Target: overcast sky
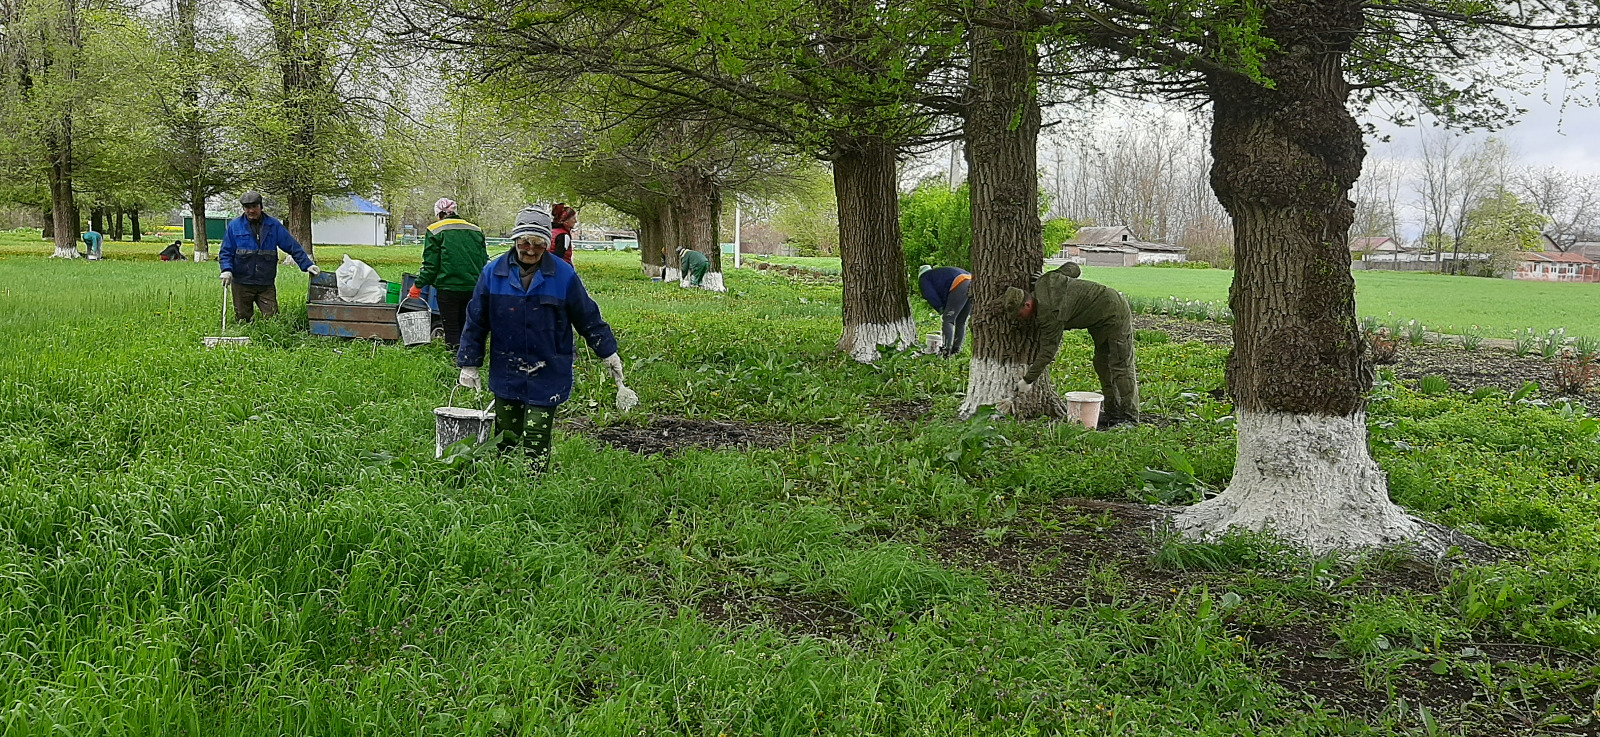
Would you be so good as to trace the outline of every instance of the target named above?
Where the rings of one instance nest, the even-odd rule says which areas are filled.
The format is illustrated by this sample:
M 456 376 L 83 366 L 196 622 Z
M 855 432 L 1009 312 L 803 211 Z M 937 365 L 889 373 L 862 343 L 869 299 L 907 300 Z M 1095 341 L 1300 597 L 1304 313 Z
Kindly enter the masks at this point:
M 1559 100 L 1560 88 L 1525 96 L 1518 103 L 1528 111 L 1515 125 L 1492 133 L 1477 132 L 1466 135 L 1475 139 L 1494 134 L 1508 143 L 1516 160 L 1523 165 L 1538 167 L 1556 167 L 1577 173 L 1600 175 L 1600 109 L 1569 104 L 1563 109 Z M 1369 140 L 1372 155 L 1399 158 L 1414 158 L 1422 134 L 1418 126 L 1400 128 L 1384 123 L 1378 123 L 1380 130 L 1391 137 L 1392 141 Z M 1432 128 L 1431 121 L 1424 121 L 1423 128 Z

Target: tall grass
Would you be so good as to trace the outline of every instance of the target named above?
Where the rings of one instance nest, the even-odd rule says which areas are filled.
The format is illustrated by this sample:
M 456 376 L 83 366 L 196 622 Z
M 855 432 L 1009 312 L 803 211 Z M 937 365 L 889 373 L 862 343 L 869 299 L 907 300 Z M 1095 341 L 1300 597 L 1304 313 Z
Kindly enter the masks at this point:
M 1599 611 L 1589 481 L 1600 462 L 1593 441 L 1571 435 L 1572 419 L 1526 404 L 1393 388 L 1373 404 L 1375 450 L 1392 475 L 1396 498 L 1429 517 L 1468 529 L 1528 556 L 1497 568 L 1498 578 L 1475 568 L 1459 600 L 1478 602 L 1490 579 L 1510 581 L 1526 609 L 1464 608 L 1459 618 L 1440 592 L 1360 596 L 1365 609 L 1342 609 L 1310 579 L 1289 585 L 1245 573 L 1213 585 L 1231 587 L 1227 618 L 1216 616 L 1215 597 L 1190 588 L 1108 602 L 1063 590 L 1021 604 L 996 593 L 1013 572 L 956 566 L 941 557 L 942 540 L 1025 520 L 1056 524 L 1051 504 L 1068 495 L 1127 500 L 1137 496 L 1140 472 L 1166 463 L 1162 448 L 1182 447 L 1196 478 L 1220 489 L 1232 471 L 1232 426 L 1211 419 L 1178 419 L 1116 434 L 999 420 L 997 442 L 961 473 L 944 459 L 965 429 L 951 417 L 964 385 L 964 364 L 914 355 L 890 355 L 873 367 L 836 356 L 839 287 L 797 284 L 780 276 L 738 271 L 726 296 L 657 285 L 626 254 L 580 254 L 580 271 L 618 332 L 631 383 L 644 400 L 637 417 L 610 409 L 611 391 L 592 355 L 579 357 L 579 388 L 563 412 L 604 426 L 671 414 L 716 420 L 819 424 L 824 432 L 796 445 L 641 457 L 566 430 L 558 431 L 557 468 L 538 480 L 511 458 L 451 467 L 432 461 L 432 407 L 444 403 L 454 377 L 450 357 L 439 347 L 407 348 L 319 338 L 304 333 L 304 276 L 286 271 L 279 277 L 285 315 L 242 328 L 253 343 L 243 349 L 203 350 L 198 339 L 215 331 L 220 296 L 214 266 L 124 259 L 117 243 L 101 263 L 51 261 L 28 254 L 0 257 L 0 731 L 8 735 L 261 735 L 261 734 L 1403 734 L 1416 725 L 1392 713 L 1367 725 L 1281 683 L 1268 653 L 1228 629 L 1246 617 L 1263 625 L 1319 622 L 1399 639 L 1390 612 L 1412 601 L 1432 618 L 1400 617 L 1407 631 L 1457 636 L 1464 630 L 1589 650 L 1592 611 Z M 1221 384 L 1224 352 L 1197 343 L 1140 343 L 1141 376 L 1149 412 L 1175 418 L 1218 418 L 1227 406 L 1207 398 Z M 1081 334 L 1068 339 L 1051 377 L 1059 388 L 1094 388 L 1090 344 Z M 360 253 L 390 278 L 411 267 L 405 248 Z M 877 411 L 897 403 L 930 403 L 928 416 L 906 423 Z M 841 629 L 820 628 L 804 611 L 832 612 Z

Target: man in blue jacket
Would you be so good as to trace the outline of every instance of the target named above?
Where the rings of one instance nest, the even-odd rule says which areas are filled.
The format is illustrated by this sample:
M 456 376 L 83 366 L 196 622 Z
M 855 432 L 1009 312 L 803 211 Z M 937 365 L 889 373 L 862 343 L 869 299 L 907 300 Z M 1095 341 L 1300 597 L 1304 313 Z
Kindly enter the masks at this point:
M 261 195 L 251 190 L 239 199 L 245 215 L 228 222 L 219 255 L 220 277 L 225 287 L 231 287 L 236 319 L 239 323 L 252 320 L 255 307 L 259 305 L 262 316 L 270 318 L 278 312 L 275 283 L 279 250 L 289 253 L 302 270 L 313 276 L 319 275 L 321 270 L 279 220 L 264 214 Z
M 496 398 L 496 428 L 501 435 L 500 450 L 522 446 L 540 472 L 547 466 L 555 411 L 570 396 L 573 387 L 574 329 L 602 361 L 618 388 L 617 407 L 627 412 L 639 398 L 623 384 L 623 368 L 614 334 L 571 265 L 548 253 L 552 223 L 548 214 L 531 207 L 520 212 L 512 234 L 515 248 L 484 266 L 469 303 L 457 358 L 461 385 L 481 390 L 480 369 L 486 354 L 486 341 L 492 333 L 489 386 Z
M 940 311 L 942 318 L 942 345 L 939 355 L 946 356 L 959 355 L 963 345 L 971 308 L 969 297 L 971 274 L 965 270 L 955 267 L 935 268 L 924 264 L 919 271 L 919 289 L 925 300 L 936 310 Z

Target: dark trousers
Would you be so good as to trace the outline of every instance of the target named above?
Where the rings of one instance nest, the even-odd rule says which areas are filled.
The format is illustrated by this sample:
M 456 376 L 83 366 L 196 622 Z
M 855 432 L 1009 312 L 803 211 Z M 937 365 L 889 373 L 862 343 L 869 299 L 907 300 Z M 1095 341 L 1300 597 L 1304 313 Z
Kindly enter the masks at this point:
M 963 346 L 966 330 L 972 307 L 969 297 L 971 281 L 969 280 L 949 292 L 942 314 L 943 355 L 951 356 L 959 354 Z
M 472 296 L 472 291 L 456 291 L 439 289 L 436 293 L 446 343 L 452 349 L 458 348 L 466 317 L 466 311 Z
M 536 471 L 542 472 L 548 467 L 551 452 L 553 425 L 557 408 L 537 406 L 497 397 L 495 405 L 496 430 L 500 437 L 498 448 L 503 453 L 520 447 L 533 463 Z
M 262 317 L 269 318 L 278 314 L 278 304 L 275 285 L 249 285 L 234 283 L 231 287 L 236 320 L 240 322 L 248 322 L 253 319 L 255 306 L 259 306 Z
M 1135 353 L 1135 336 L 1130 322 L 1113 327 L 1089 328 L 1094 344 L 1093 366 L 1101 384 L 1104 401 L 1101 415 L 1111 424 L 1139 421 L 1139 404 L 1140 404 Z

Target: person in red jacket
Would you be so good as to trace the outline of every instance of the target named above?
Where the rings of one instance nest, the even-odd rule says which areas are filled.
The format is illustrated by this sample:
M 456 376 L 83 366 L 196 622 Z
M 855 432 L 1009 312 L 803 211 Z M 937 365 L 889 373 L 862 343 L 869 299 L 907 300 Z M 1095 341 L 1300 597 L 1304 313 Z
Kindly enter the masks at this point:
M 551 216 L 552 222 L 552 236 L 550 252 L 556 254 L 570 265 L 573 263 L 573 238 L 572 233 L 576 226 L 577 214 L 573 208 L 562 203 L 556 203 L 552 208 Z

